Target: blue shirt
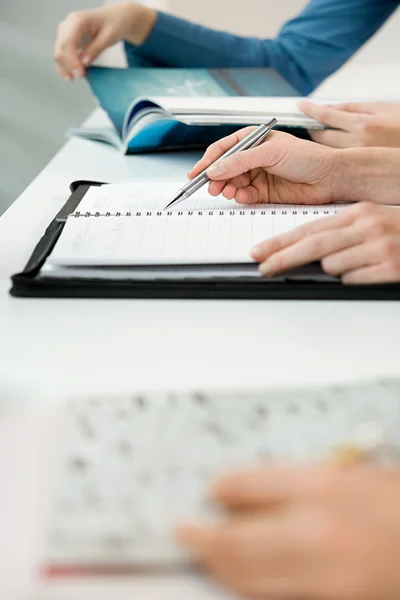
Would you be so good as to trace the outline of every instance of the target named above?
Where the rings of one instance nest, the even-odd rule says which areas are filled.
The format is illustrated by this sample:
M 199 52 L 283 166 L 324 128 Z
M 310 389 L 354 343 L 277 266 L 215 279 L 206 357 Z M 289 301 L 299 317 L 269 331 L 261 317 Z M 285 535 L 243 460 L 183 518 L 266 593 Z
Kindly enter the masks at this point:
M 344 64 L 382 25 L 392 14 L 400 4 L 400 0 L 311 0 L 301 13 L 283 26 L 276 39 L 264 39 L 238 36 L 204 27 L 170 15 L 160 12 L 153 30 L 145 42 L 139 48 L 126 44 L 128 63 L 132 66 L 197 67 L 217 68 L 240 67 L 272 67 L 304 95 L 308 94 L 326 78 Z M 268 17 L 266 11 L 262 18 Z

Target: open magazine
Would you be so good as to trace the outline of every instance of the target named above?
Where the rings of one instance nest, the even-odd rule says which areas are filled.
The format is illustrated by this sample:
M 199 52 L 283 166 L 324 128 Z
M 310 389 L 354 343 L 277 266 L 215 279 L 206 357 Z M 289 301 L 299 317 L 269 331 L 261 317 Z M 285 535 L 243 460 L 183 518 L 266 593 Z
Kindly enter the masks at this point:
M 276 116 L 280 127 L 315 129 L 323 127 L 314 120 L 302 114 L 296 105 L 299 99 L 298 92 L 271 69 L 168 69 L 158 68 L 122 69 L 94 67 L 87 71 L 88 82 L 98 102 L 108 115 L 112 124 L 108 127 L 72 129 L 70 134 L 110 144 L 125 154 L 156 150 L 203 147 L 242 126 L 261 124 Z

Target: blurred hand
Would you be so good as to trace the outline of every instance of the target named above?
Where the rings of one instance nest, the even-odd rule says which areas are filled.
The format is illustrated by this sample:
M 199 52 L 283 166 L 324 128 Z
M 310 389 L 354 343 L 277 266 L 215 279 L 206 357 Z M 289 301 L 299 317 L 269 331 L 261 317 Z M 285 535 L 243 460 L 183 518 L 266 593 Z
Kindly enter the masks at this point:
M 400 106 L 383 102 L 371 103 L 350 103 L 339 105 L 320 105 L 304 100 L 299 103 L 300 109 L 306 114 L 333 129 L 324 131 L 309 131 L 313 140 L 325 145 L 337 148 L 362 147 L 374 146 L 383 147 L 400 147 Z
M 289 269 L 315 261 L 321 261 L 322 268 L 328 274 L 340 277 L 343 283 L 350 284 L 400 282 L 400 209 L 366 203 L 360 203 L 343 210 L 334 216 L 322 218 L 259 244 L 252 251 L 252 257 L 260 263 L 259 269 L 262 275 L 270 277 Z
M 151 8 L 131 2 L 126 2 L 116 5 L 104 6 L 94 9 L 70 13 L 64 21 L 59 25 L 54 56 L 57 71 L 68 81 L 81 77 L 85 74 L 85 68 L 91 64 L 97 56 L 107 48 L 121 40 L 126 40 L 136 45 L 143 43 L 153 28 L 156 18 L 156 12 Z
M 213 491 L 213 499 L 227 510 L 227 519 L 214 526 L 201 525 L 188 525 L 178 528 L 178 539 L 206 569 L 226 587 L 251 598 L 270 600 L 397 600 L 400 596 L 400 472 L 387 471 L 364 467 L 265 468 L 253 469 L 226 477 L 219 481 Z

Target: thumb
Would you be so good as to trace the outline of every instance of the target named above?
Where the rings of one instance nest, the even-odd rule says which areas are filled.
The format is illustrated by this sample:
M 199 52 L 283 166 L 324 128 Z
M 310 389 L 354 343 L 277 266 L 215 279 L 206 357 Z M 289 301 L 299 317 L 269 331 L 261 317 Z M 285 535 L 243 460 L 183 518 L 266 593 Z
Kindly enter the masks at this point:
M 221 181 L 228 180 L 261 166 L 265 167 L 269 162 L 269 156 L 271 153 L 267 142 L 258 147 L 236 153 L 220 161 L 213 165 L 207 170 L 207 174 L 211 179 Z

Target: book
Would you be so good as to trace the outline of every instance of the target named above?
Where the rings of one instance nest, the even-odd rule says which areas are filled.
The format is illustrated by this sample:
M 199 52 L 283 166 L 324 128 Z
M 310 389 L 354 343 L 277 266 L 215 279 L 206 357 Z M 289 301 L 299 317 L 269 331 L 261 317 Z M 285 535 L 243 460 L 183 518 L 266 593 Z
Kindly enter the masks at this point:
M 180 182 L 142 182 L 112 184 L 89 188 L 75 211 L 69 216 L 61 234 L 40 272 L 41 278 L 82 278 L 155 280 L 155 278 L 168 279 L 240 277 L 259 277 L 257 265 L 249 254 L 254 244 L 319 218 L 334 214 L 346 205 L 309 206 L 261 204 L 246 206 L 218 197 L 212 197 L 205 186 L 184 202 L 164 211 L 167 202 L 180 186 Z
M 350 384 L 282 389 L 240 390 L 198 390 L 140 391 L 119 395 L 82 397 L 68 403 L 61 417 L 58 447 L 54 449 L 54 491 L 48 524 L 45 563 L 49 575 L 66 575 L 161 572 L 169 569 L 186 570 L 191 559 L 176 543 L 174 528 L 179 523 L 192 519 L 213 522 L 224 514 L 208 500 L 209 486 L 217 477 L 244 467 L 259 464 L 320 462 L 339 448 L 352 442 L 371 447 L 372 457 L 378 464 L 389 466 L 398 463 L 400 449 L 398 431 L 400 412 L 400 383 L 396 379 L 367 381 Z
M 96 100 L 109 116 L 112 126 L 99 128 L 82 128 L 70 130 L 70 134 L 110 144 L 125 154 L 159 150 L 203 147 L 245 125 L 255 125 L 267 122 L 274 116 L 278 119 L 279 126 L 284 127 L 310 129 L 322 127 L 319 123 L 301 113 L 297 106 L 299 98 L 297 91 L 272 69 L 201 69 L 135 68 L 121 69 L 101 67 L 93 67 L 87 70 L 87 79 Z

